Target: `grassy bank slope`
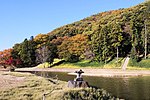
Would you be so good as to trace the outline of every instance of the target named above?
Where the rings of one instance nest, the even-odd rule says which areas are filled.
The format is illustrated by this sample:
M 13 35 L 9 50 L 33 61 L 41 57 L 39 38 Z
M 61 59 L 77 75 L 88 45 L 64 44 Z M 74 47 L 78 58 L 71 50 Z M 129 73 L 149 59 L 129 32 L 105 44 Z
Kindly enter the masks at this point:
M 130 59 L 128 66 L 128 69 L 149 69 L 150 71 L 150 59 L 145 59 L 138 62 L 134 61 L 136 60 Z
M 96 100 L 100 99 L 107 100 L 111 99 L 112 100 L 120 100 L 117 98 L 113 97 L 103 89 L 88 88 L 82 89 L 84 88 L 79 88 L 73 89 L 67 88 L 67 83 L 62 81 L 57 81 L 56 85 L 55 82 L 53 79 L 47 79 L 30 74 L 24 73 L 10 73 L 0 72 L 0 76 L 6 76 L 8 77 L 2 82 L 1 80 L 1 84 L 7 84 L 4 88 L 0 87 L 0 100 L 42 100 L 44 92 L 46 94 L 45 96 L 46 100 L 74 100 L 78 99 L 83 100 L 81 99 L 88 100 Z M 21 83 L 18 85 L 14 87 L 7 87 L 7 85 L 11 85 L 11 81 L 7 82 L 5 81 L 12 80 L 7 78 L 12 78 L 10 76 L 17 78 L 15 79 L 23 77 L 24 78 L 23 83 Z M 14 80 L 16 81 L 18 80 Z
M 35 67 L 40 68 L 52 68 L 50 67 L 57 68 L 98 68 L 102 69 L 100 68 L 105 69 L 121 69 L 122 66 L 124 62 L 125 58 L 119 58 L 118 61 L 118 64 L 116 59 L 114 59 L 111 61 L 105 64 L 106 63 L 91 62 L 88 60 L 83 60 L 78 62 L 72 63 L 68 62 L 64 62 L 60 64 L 58 63 L 62 61 L 61 59 L 55 59 L 53 64 L 50 65 L 48 62 L 46 62 Z M 135 69 L 139 70 L 138 69 L 140 70 L 145 69 L 149 70 L 150 68 L 150 59 L 144 59 L 139 62 L 136 61 L 132 59 L 130 59 L 127 69 Z
M 51 64 L 51 65 L 46 62 L 35 67 L 40 68 L 47 68 L 53 66 L 51 67 L 58 68 L 112 68 L 116 69 L 121 68 L 121 66 L 123 63 L 124 59 L 123 58 L 119 58 L 118 62 L 118 64 L 116 59 L 115 59 L 111 61 L 110 62 L 105 64 L 106 63 L 91 62 L 88 60 L 84 60 L 77 62 L 74 63 L 66 62 L 60 64 L 56 64 L 58 63 L 62 61 L 63 60 L 55 59 L 53 64 Z
M 57 94 L 58 91 L 63 91 L 65 87 L 66 88 L 67 88 L 66 85 L 67 83 L 66 82 L 58 81 L 58 84 L 54 84 L 53 80 L 51 79 L 49 79 L 49 82 L 47 79 L 40 77 L 34 76 L 36 75 L 29 74 L 23 73 L 25 74 L 19 73 L 9 73 L 9 75 L 20 77 L 25 77 L 25 78 L 24 82 L 16 87 L 8 88 L 7 86 L 1 89 L 0 90 L 0 99 L 3 100 L 41 100 L 43 96 L 44 93 L 48 94 L 46 96 L 46 98 L 49 100 L 53 100 L 51 99 L 52 97 L 51 93 L 53 92 L 54 93 L 55 91 L 55 96 L 56 94 L 58 99 L 62 97 L 60 93 Z M 9 85 L 7 82 L 3 84 L 7 84 Z M 2 75 L 6 75 L 8 74 L 4 74 Z

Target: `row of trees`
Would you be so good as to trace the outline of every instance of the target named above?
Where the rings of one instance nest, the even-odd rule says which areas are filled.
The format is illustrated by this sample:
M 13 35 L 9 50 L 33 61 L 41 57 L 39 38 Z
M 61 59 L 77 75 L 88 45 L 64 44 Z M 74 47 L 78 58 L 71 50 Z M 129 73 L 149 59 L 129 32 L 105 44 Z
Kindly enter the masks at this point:
M 13 47 L 13 49 L 8 50 L 9 56 L 8 55 L 4 55 L 6 51 L 3 51 L 3 54 L 0 54 L 1 56 L 0 60 L 1 62 L 2 60 L 5 65 L 8 60 L 12 60 L 13 62 L 9 63 L 18 67 L 31 67 L 40 64 L 40 63 L 49 62 L 50 64 L 53 63 L 54 58 L 59 58 L 64 59 L 67 61 L 73 62 L 76 61 L 83 59 L 84 59 L 84 53 L 88 47 L 88 37 L 84 35 L 80 34 L 77 35 L 72 37 L 66 37 L 68 36 L 62 37 L 58 37 L 52 40 L 51 41 L 51 37 L 45 34 L 40 34 L 33 38 L 33 36 L 30 40 L 26 39 L 21 43 L 19 44 L 15 44 Z M 14 61 L 19 61 L 19 63 L 14 63 Z M 6 59 L 3 59 L 4 58 Z
M 48 41 L 48 36 L 43 34 L 39 34 L 36 38 L 31 37 L 30 40 L 26 39 L 21 43 L 19 44 L 15 44 L 13 48 L 13 51 L 11 52 L 12 56 L 12 58 L 16 59 L 20 59 L 22 62 L 21 66 L 28 67 L 26 66 L 30 67 L 31 65 L 31 67 L 41 63 L 48 62 L 52 63 L 54 58 L 53 56 L 55 55 L 55 50 L 58 50 L 54 48 L 56 47 Z

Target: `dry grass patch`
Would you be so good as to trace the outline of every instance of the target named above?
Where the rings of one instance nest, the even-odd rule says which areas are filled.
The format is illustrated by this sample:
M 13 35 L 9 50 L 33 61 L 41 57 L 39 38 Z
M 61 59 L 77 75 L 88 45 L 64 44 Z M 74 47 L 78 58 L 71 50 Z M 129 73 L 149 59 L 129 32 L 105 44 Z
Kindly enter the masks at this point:
M 54 97 L 51 95 L 51 93 L 57 91 L 61 91 L 59 90 L 63 91 L 63 89 L 67 87 L 66 82 L 58 81 L 57 84 L 55 84 L 42 77 L 38 77 L 34 75 L 27 73 L 1 73 L 1 77 L 2 75 L 8 82 L 7 77 L 9 76 L 10 81 L 8 84 L 5 82 L 3 82 L 3 87 L 5 88 L 1 89 L 0 90 L 0 100 L 41 100 L 43 96 L 44 93 L 46 93 L 46 98 L 49 100 L 53 100 L 50 98 Z M 15 81 L 20 78 L 24 78 L 24 81 L 22 82 L 18 85 L 16 83 L 15 87 L 10 86 L 9 88 L 10 82 L 12 82 L 15 80 Z M 53 81 L 52 78 L 51 81 Z M 59 98 L 58 95 L 57 98 Z M 6 84 L 8 85 L 5 85 Z

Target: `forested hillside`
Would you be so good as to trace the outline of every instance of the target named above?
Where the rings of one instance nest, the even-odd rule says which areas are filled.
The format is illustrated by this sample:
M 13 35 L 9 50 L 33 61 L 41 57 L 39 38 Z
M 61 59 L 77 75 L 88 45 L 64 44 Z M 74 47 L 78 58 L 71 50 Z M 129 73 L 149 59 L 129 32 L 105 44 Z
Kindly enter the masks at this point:
M 115 10 L 103 12 L 86 18 L 77 22 L 63 26 L 52 31 L 46 34 L 39 34 L 35 37 L 31 37 L 31 39 L 25 39 L 21 44 L 15 44 L 11 53 L 11 59 L 5 58 L 5 56 L 1 56 L 0 60 L 4 63 L 7 60 L 11 60 L 12 63 L 16 65 L 30 66 L 34 66 L 41 63 L 46 62 L 52 63 L 55 58 L 63 59 L 70 62 L 74 62 L 79 61 L 84 59 L 88 59 L 92 61 L 102 62 L 106 62 L 106 63 L 110 61 L 116 57 L 125 57 L 128 55 L 134 59 L 138 61 L 145 57 L 146 59 L 150 53 L 150 2 L 146 2 L 130 8 L 124 9 Z
M 147 3 L 143 3 L 133 7 L 125 9 L 114 10 L 100 13 L 84 19 L 80 21 L 70 24 L 61 27 L 56 29 L 51 32 L 48 33 L 49 36 L 56 39 L 59 37 L 63 37 L 65 36 L 70 37 L 74 36 L 78 34 L 81 34 L 85 36 L 88 36 L 89 45 L 90 45 L 87 50 L 87 47 L 85 53 L 94 53 L 90 55 L 95 55 L 94 59 L 100 62 L 101 61 L 107 60 L 108 61 L 116 56 L 117 50 L 117 48 L 119 52 L 119 56 L 123 57 L 128 55 L 129 53 L 133 58 L 137 58 L 140 56 L 144 56 L 145 42 L 145 27 L 146 25 L 147 38 L 148 42 L 147 49 L 149 53 L 150 49 L 150 41 L 149 36 L 150 38 L 149 30 L 149 26 L 150 22 L 149 17 L 149 8 Z

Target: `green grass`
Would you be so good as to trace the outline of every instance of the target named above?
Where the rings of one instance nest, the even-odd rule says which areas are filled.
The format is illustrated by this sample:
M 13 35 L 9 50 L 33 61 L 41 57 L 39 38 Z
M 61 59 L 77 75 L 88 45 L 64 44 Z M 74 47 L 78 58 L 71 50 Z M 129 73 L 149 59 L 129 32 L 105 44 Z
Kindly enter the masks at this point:
M 91 62 L 88 60 L 84 60 L 74 63 L 72 63 L 66 62 L 60 65 L 56 66 L 53 67 L 58 68 L 121 68 L 121 66 L 123 62 L 124 59 L 123 58 L 119 58 L 118 62 L 118 66 L 117 63 L 116 59 L 113 60 L 108 63 L 104 64 L 106 63 L 100 62 L 102 63 L 95 62 Z
M 129 63 L 128 67 L 129 65 L 128 69 L 142 69 L 140 70 L 145 69 L 150 69 L 150 59 L 144 59 L 139 62 L 134 61 L 136 60 L 130 59 Z
M 47 62 L 40 64 L 35 67 L 39 68 L 47 68 L 51 65 Z
M 60 65 L 54 67 L 57 68 L 86 68 L 89 67 L 87 68 L 92 67 L 103 67 L 104 64 L 103 63 L 91 62 L 90 62 L 86 60 L 78 62 L 75 63 L 72 63 L 66 62 Z
M 118 61 L 118 64 L 116 59 L 114 59 L 111 61 L 105 64 L 104 62 L 99 63 L 97 62 L 91 62 L 88 60 L 84 60 L 77 62 L 73 63 L 67 62 L 65 62 L 59 65 L 53 66 L 55 68 L 96 68 L 111 69 L 121 69 L 121 67 L 125 59 L 123 58 L 119 58 Z M 130 59 L 127 69 L 132 70 L 149 70 L 150 68 L 150 59 L 146 59 L 146 60 L 144 59 L 139 62 L 133 61 L 135 60 Z M 50 67 L 50 64 L 46 62 L 46 63 L 41 64 L 36 67 L 40 68 L 46 68 Z M 53 64 L 51 65 L 53 65 L 63 60 L 59 59 L 55 59 Z
M 118 61 L 118 64 L 116 59 L 114 59 L 111 61 L 105 64 L 104 62 L 99 63 L 97 62 L 91 62 L 88 60 L 84 60 L 77 62 L 73 63 L 67 62 L 65 62 L 59 65 L 53 66 L 55 68 L 99 68 L 114 69 L 121 69 L 121 67 L 125 59 L 123 58 L 119 58 Z M 143 60 L 139 62 L 133 61 L 135 60 L 130 59 L 127 69 L 132 70 L 149 70 L 150 68 L 150 59 Z M 59 59 L 55 59 L 52 65 L 50 65 L 50 64 L 46 62 L 35 67 L 42 68 L 47 68 L 63 60 Z
M 37 66 L 35 67 L 40 68 L 48 68 L 53 65 L 63 60 L 61 59 L 54 59 L 54 62 L 51 64 L 50 64 L 47 62 L 40 64 Z
M 111 61 L 105 64 L 106 63 L 91 62 L 88 60 L 84 60 L 74 63 L 65 62 L 65 63 L 55 66 L 53 67 L 56 68 L 96 68 L 111 69 L 121 69 L 122 66 L 124 62 L 125 58 L 119 58 L 118 61 L 118 64 L 116 59 L 114 59 Z M 135 60 L 130 59 L 127 69 L 132 70 L 150 70 L 150 59 L 142 60 L 139 62 L 133 61 Z

